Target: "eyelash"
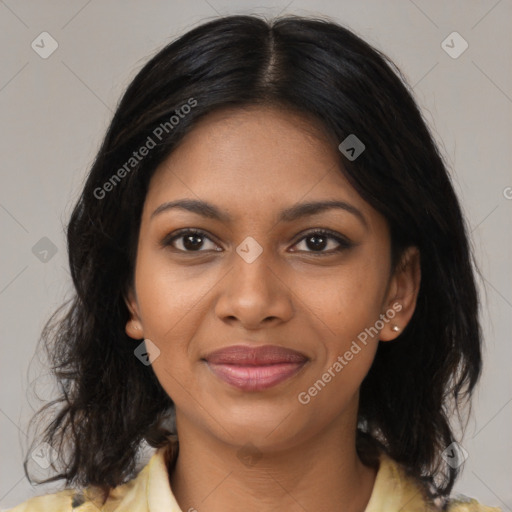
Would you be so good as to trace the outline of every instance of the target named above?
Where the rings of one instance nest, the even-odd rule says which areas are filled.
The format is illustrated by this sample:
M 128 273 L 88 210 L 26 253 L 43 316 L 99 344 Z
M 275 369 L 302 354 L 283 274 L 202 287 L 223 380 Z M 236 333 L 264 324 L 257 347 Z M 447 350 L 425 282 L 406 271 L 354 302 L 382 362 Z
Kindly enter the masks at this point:
M 309 237 L 316 235 L 327 237 L 336 241 L 339 245 L 339 247 L 333 250 L 327 251 L 297 251 L 300 252 L 305 252 L 317 256 L 330 255 L 344 251 L 352 247 L 354 244 L 335 232 L 322 228 L 306 232 L 294 245 L 296 245 Z M 186 235 L 198 236 L 202 238 L 206 238 L 213 242 L 206 232 L 197 229 L 189 228 L 184 228 L 167 236 L 162 240 L 161 245 L 165 247 L 171 246 L 174 241 Z M 203 250 L 193 251 L 188 251 L 174 248 L 178 252 L 191 254 L 195 253 L 208 252 Z

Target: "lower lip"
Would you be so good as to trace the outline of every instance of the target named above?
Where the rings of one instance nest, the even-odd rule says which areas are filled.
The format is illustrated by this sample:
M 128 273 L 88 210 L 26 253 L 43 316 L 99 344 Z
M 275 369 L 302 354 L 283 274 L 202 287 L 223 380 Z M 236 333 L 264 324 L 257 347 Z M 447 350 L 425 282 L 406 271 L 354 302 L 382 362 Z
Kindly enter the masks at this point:
M 213 364 L 207 361 L 209 367 L 217 377 L 231 385 L 245 391 L 258 391 L 270 388 L 286 380 L 294 375 L 304 366 L 305 362 L 301 363 L 279 363 L 275 364 L 254 366 L 253 365 Z

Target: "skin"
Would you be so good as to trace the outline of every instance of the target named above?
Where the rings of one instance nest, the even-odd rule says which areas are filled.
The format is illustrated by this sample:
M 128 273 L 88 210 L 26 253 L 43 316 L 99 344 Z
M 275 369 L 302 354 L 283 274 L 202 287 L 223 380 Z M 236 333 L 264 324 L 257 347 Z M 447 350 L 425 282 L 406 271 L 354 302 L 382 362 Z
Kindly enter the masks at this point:
M 175 403 L 180 449 L 176 466 L 169 476 L 172 489 L 181 508 L 212 512 L 240 510 L 264 512 L 272 510 L 329 512 L 334 510 L 363 511 L 373 490 L 377 470 L 362 465 L 355 448 L 359 388 L 373 361 L 379 340 L 389 341 L 401 334 L 390 329 L 394 323 L 403 330 L 413 314 L 420 282 L 419 254 L 416 248 L 409 248 L 396 272 L 391 270 L 389 229 L 385 218 L 361 198 L 343 175 L 338 146 L 315 121 L 283 109 L 262 106 L 218 111 L 201 120 L 151 178 L 142 215 L 135 272 L 135 287 L 125 297 L 131 316 L 125 331 L 133 339 L 150 339 L 161 351 L 151 364 L 160 383 Z M 279 345 L 303 352 L 310 360 L 295 376 L 269 389 L 257 392 L 244 392 L 216 378 L 202 358 L 210 351 L 236 344 Z M 308 390 L 351 345 L 354 340 L 398 302 L 402 309 L 382 328 L 324 388 L 305 405 L 298 402 L 298 394 Z M 331 209 L 289 222 L 277 221 L 280 211 L 301 202 L 334 199 L 348 202 L 363 214 L 366 225 L 355 215 L 343 209 Z M 233 217 L 228 223 L 172 208 L 150 218 L 155 209 L 163 203 L 184 198 L 206 200 Z M 166 236 L 182 228 L 195 228 L 205 232 L 198 250 L 187 250 L 183 236 L 163 248 L 160 243 Z M 330 238 L 319 249 L 307 235 L 319 228 L 330 229 L 349 239 L 355 245 L 334 253 L 339 243 Z M 264 250 L 251 264 L 244 260 L 235 250 L 250 235 Z M 245 449 L 255 455 L 250 464 L 240 458 Z

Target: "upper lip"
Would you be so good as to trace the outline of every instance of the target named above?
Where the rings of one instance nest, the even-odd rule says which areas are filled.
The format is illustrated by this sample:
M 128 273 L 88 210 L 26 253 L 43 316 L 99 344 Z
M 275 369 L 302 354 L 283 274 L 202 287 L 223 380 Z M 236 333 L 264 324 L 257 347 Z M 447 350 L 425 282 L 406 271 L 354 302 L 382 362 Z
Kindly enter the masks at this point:
M 257 346 L 235 345 L 216 350 L 208 354 L 204 357 L 208 362 L 216 364 L 253 365 L 263 365 L 285 363 L 303 363 L 308 359 L 305 355 L 298 351 L 280 346 L 272 345 Z

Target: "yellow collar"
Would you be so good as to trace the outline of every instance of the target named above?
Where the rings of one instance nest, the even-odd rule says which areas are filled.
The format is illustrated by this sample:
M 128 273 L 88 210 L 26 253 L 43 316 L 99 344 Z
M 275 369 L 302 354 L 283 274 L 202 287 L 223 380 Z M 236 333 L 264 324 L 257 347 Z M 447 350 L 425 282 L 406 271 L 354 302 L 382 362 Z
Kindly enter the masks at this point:
M 170 512 L 182 512 L 170 487 L 168 476 L 168 467 L 175 459 L 177 454 L 175 441 L 157 450 L 146 465 L 135 479 L 113 490 L 107 504 L 102 508 L 102 512 L 150 512 L 159 512 L 164 510 Z M 407 477 L 401 467 L 386 455 L 380 454 L 380 464 L 371 496 L 365 512 L 392 512 L 400 510 L 410 512 L 428 512 L 421 489 L 413 480 Z

